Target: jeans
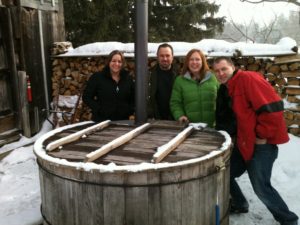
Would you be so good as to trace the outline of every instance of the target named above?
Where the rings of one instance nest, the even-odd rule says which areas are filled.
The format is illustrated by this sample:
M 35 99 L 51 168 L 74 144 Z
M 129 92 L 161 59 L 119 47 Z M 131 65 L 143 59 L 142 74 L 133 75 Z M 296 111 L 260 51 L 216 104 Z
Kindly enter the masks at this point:
M 232 200 L 232 204 L 236 207 L 243 207 L 248 209 L 249 205 L 240 188 L 238 184 L 235 180 L 235 178 L 241 176 L 246 170 L 247 172 L 254 191 L 258 197 L 265 205 L 269 210 L 277 221 L 283 225 L 296 224 L 298 219 L 297 215 L 290 211 L 288 207 L 279 194 L 272 186 L 270 181 L 271 177 L 273 164 L 276 159 L 278 155 L 278 149 L 277 145 L 267 144 L 263 144 L 259 145 L 255 145 L 255 149 L 253 158 L 247 162 L 244 161 L 238 149 L 235 147 L 231 156 L 230 186 L 230 192 Z

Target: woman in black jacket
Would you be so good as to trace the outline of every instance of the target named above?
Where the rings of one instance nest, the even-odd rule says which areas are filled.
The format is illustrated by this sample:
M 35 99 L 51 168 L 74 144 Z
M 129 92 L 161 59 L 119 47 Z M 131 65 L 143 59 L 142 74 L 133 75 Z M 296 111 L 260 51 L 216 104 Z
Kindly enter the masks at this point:
M 110 120 L 127 120 L 134 112 L 134 83 L 132 78 L 129 74 L 129 72 L 124 69 L 125 63 L 125 59 L 123 55 L 120 51 L 114 50 L 109 54 L 106 66 L 104 68 L 101 72 L 97 72 L 92 75 L 88 81 L 85 89 L 83 95 L 83 100 L 92 110 L 92 121 L 98 122 L 109 119 Z

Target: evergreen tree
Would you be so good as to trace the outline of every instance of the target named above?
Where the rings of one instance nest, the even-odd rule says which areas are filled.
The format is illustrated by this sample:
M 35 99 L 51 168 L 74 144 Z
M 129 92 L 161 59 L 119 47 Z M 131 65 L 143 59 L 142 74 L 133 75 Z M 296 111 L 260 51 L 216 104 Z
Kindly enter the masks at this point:
M 277 39 L 275 39 L 275 43 L 279 41 L 279 39 L 286 36 L 291 38 L 295 40 L 299 46 L 300 42 L 300 31 L 299 33 L 300 27 L 300 13 L 296 11 L 290 11 L 289 16 L 287 17 L 280 15 L 276 24 L 277 36 L 276 34 Z
M 149 41 L 153 42 L 170 41 L 184 41 L 191 42 L 198 41 L 204 38 L 211 38 L 218 32 L 222 32 L 225 21 L 224 17 L 218 18 L 214 18 L 214 14 L 218 12 L 219 6 L 214 3 L 209 3 L 208 1 L 192 0 L 153 0 L 149 2 Z
M 130 1 L 110 0 L 64 0 L 64 5 L 65 23 L 67 39 L 73 43 L 73 46 L 77 46 L 89 43 L 103 41 L 112 41 L 129 42 L 133 40 L 133 33 L 132 22 L 129 15 L 132 10 L 132 5 Z
M 101 41 L 109 41 L 134 42 L 134 6 L 135 0 L 68 0 L 64 0 L 64 8 L 67 39 L 71 41 L 74 46 Z M 194 0 L 149 0 L 149 35 L 149 42 L 177 41 L 185 41 L 190 42 L 199 41 L 204 38 L 209 38 L 214 36 L 217 32 L 221 32 L 225 21 L 224 17 L 218 18 L 214 17 L 220 7 L 214 3 L 209 3 L 208 1 Z

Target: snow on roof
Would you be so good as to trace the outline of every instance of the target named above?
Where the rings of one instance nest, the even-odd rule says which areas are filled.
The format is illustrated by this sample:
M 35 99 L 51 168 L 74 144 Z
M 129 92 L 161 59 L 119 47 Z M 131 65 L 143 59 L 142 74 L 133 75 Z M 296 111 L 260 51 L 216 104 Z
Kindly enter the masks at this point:
M 201 49 L 208 56 L 214 57 L 215 56 L 266 56 L 293 55 L 297 53 L 297 45 L 296 41 L 288 37 L 283 37 L 278 43 L 274 44 L 249 43 L 241 42 L 231 43 L 223 40 L 209 39 L 204 39 L 198 42 L 193 43 L 183 42 L 166 42 L 173 46 L 175 56 L 185 56 L 190 49 L 194 48 Z M 57 57 L 75 57 L 79 56 L 83 57 L 94 56 L 104 56 L 108 55 L 111 51 L 115 50 L 119 50 L 124 52 L 125 57 L 134 57 L 134 43 L 108 42 L 98 42 L 94 43 L 88 44 L 75 48 L 76 49 L 71 49 L 66 53 L 60 55 Z M 148 57 L 156 57 L 156 53 L 158 46 L 162 43 L 148 43 Z

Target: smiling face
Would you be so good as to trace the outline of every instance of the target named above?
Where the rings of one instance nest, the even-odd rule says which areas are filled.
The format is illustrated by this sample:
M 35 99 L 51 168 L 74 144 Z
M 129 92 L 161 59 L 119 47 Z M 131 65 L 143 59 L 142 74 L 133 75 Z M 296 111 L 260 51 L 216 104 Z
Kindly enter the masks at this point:
M 202 67 L 202 60 L 200 54 L 198 52 L 194 52 L 189 59 L 188 64 L 188 68 L 191 74 L 194 75 L 199 75 L 200 73 L 200 71 Z
M 157 53 L 158 64 L 162 70 L 169 70 L 171 67 L 173 61 L 173 57 L 172 50 L 168 47 L 160 47 L 160 48 Z
M 226 59 L 223 59 L 219 61 L 214 63 L 213 67 L 217 80 L 222 84 L 226 84 L 228 81 L 232 76 L 235 70 L 235 69 L 234 65 L 233 65 L 225 60 Z
M 109 63 L 109 67 L 112 74 L 119 74 L 122 68 L 123 62 L 122 63 L 122 58 L 120 54 L 115 54 L 114 56 L 113 54 L 111 61 Z

